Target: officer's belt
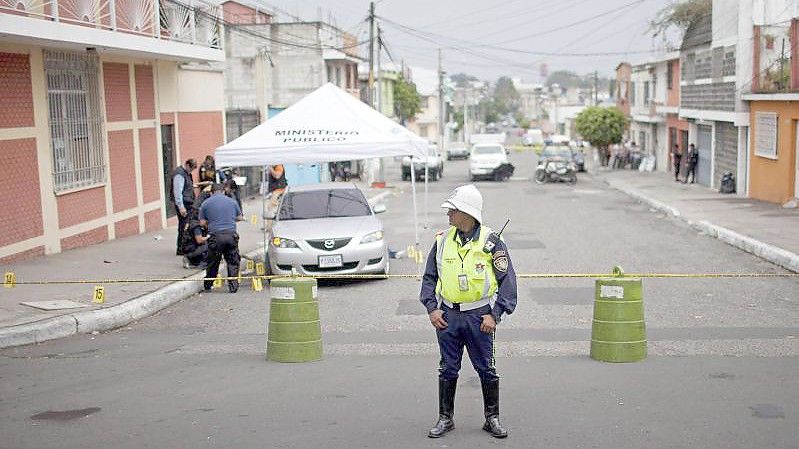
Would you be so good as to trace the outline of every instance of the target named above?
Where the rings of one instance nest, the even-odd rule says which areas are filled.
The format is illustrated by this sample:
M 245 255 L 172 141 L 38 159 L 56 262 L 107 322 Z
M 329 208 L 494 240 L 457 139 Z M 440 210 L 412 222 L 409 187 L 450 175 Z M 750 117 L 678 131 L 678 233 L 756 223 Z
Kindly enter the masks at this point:
M 491 304 L 489 298 L 487 298 L 472 302 L 460 303 L 452 303 L 444 298 L 440 298 L 441 303 L 452 309 L 463 311 L 474 310 Z

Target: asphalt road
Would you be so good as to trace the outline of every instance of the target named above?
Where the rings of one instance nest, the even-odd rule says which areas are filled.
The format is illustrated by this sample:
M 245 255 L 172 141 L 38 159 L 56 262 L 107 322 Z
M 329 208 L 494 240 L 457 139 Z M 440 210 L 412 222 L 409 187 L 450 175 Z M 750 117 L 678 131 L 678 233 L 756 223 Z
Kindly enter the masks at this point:
M 499 325 L 497 349 L 502 417 L 511 434 L 506 441 L 495 440 L 480 430 L 483 418 L 479 382 L 469 363 L 465 361 L 456 401 L 456 431 L 437 441 L 424 437 L 436 418 L 436 371 L 438 359 L 434 333 L 418 300 L 418 281 L 399 279 L 322 284 L 319 291 L 325 353 L 324 361 L 302 364 L 282 364 L 264 361 L 269 295 L 243 289 L 234 296 L 223 291 L 198 295 L 131 326 L 116 331 L 0 351 L 0 448 L 256 448 L 562 447 L 568 448 L 796 448 L 799 419 L 799 319 L 796 279 L 740 279 L 644 280 L 644 291 L 649 357 L 640 363 L 610 364 L 588 358 L 594 283 L 592 279 L 520 280 L 518 310 Z M 607 273 L 616 264 L 631 272 L 782 272 L 779 268 L 694 231 L 627 198 L 588 175 L 581 175 L 577 186 L 532 184 L 533 156 L 513 154 L 517 177 L 506 183 L 480 182 L 487 225 L 498 227 L 511 218 L 505 235 L 517 273 Z M 467 161 L 447 161 L 443 180 L 430 184 L 428 201 L 419 194 L 421 246 L 427 253 L 436 230 L 446 228 L 446 216 L 438 205 L 451 189 L 468 181 Z M 388 211 L 383 217 L 391 249 L 403 249 L 414 242 L 410 188 L 393 165 L 387 172 L 398 193 L 387 201 Z M 391 273 L 416 273 L 417 266 L 408 258 L 392 261 Z

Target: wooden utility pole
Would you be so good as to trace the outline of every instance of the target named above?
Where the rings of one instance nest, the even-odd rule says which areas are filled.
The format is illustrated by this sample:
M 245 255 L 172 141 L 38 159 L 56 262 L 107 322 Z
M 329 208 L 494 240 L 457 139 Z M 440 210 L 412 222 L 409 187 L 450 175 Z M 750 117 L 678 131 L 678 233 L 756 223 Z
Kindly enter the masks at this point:
M 598 71 L 595 70 L 594 77 L 594 106 L 598 106 Z
M 374 56 L 375 44 L 374 40 L 375 36 L 374 29 L 375 31 L 375 6 L 374 2 L 370 2 L 370 6 L 368 19 L 369 23 L 369 64 L 368 87 L 368 100 L 370 106 L 374 107 L 374 101 L 375 97 L 374 92 Z
M 445 151 L 444 145 L 445 125 L 446 124 L 444 115 L 446 110 L 444 100 L 444 76 L 442 55 L 442 51 L 439 47 L 438 52 L 438 80 L 439 84 L 438 89 L 439 96 L 438 113 L 438 143 L 439 151 Z

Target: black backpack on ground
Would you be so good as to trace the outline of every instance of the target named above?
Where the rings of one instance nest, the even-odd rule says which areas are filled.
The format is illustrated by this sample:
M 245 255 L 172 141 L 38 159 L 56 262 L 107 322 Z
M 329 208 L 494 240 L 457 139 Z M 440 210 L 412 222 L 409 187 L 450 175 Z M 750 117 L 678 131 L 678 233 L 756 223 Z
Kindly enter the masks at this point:
M 734 175 L 730 172 L 725 172 L 721 178 L 720 187 L 720 193 L 735 193 L 736 189 L 735 180 Z

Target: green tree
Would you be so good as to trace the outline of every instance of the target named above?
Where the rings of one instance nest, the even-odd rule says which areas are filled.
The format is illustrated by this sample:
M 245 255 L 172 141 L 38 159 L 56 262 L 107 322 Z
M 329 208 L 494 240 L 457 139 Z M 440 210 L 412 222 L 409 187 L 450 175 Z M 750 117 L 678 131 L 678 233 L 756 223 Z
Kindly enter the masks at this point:
M 456 87 L 469 87 L 472 82 L 479 81 L 476 77 L 468 74 L 462 73 L 458 73 L 456 74 L 450 75 L 450 79 L 454 82 Z
M 576 116 L 576 129 L 583 139 L 589 141 L 591 145 L 598 148 L 602 151 L 606 151 L 610 145 L 621 142 L 623 133 L 627 126 L 627 120 L 622 111 L 614 107 L 609 108 L 597 107 L 588 107 Z
M 405 125 L 409 119 L 413 118 L 417 113 L 421 111 L 421 98 L 414 84 L 407 81 L 401 75 L 393 86 L 395 112 L 401 124 Z
M 464 115 L 463 111 L 455 111 L 453 115 L 454 115 L 454 120 L 457 126 L 457 130 L 462 130 L 464 125 Z
M 494 100 L 499 114 L 505 114 L 512 113 L 518 110 L 520 97 L 511 79 L 511 78 L 504 76 L 497 80 L 493 93 Z
M 665 34 L 670 28 L 675 27 L 684 33 L 691 24 L 698 22 L 712 13 L 712 0 L 685 0 L 683 1 L 672 1 L 665 7 L 656 14 L 655 18 L 651 20 L 649 30 L 654 38 Z

